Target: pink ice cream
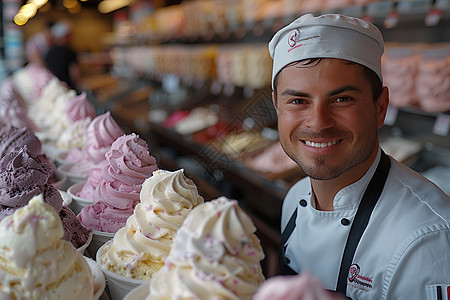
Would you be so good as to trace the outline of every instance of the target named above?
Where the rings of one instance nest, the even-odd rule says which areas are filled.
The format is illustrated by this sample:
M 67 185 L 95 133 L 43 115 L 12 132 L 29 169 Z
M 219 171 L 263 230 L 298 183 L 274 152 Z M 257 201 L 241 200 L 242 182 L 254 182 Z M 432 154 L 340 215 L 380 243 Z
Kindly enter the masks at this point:
M 88 237 L 89 231 L 81 226 L 76 217 L 69 209 L 63 207 L 63 200 L 59 191 L 50 184 L 48 180 L 51 175 L 51 167 L 38 156 L 29 151 L 26 145 L 18 151 L 11 152 L 5 155 L 0 161 L 0 220 L 12 214 L 18 209 L 26 205 L 36 195 L 43 194 L 44 202 L 50 205 L 60 214 L 65 230 L 65 237 L 69 241 L 77 248 L 86 242 Z M 79 225 L 74 225 L 76 221 Z
M 45 68 L 33 63 L 30 63 L 23 68 L 22 68 L 15 71 L 12 76 L 18 90 L 24 99 L 29 103 L 31 103 L 39 101 L 41 97 L 42 91 L 47 85 L 54 76 Z
M 89 117 L 93 120 L 96 116 L 94 107 L 87 98 L 86 92 L 84 92 L 72 98 L 66 105 L 64 111 L 67 117 L 73 122 Z
M 102 177 L 102 168 L 109 163 L 105 160 L 103 164 L 102 162 L 99 167 L 95 167 L 92 169 L 88 178 L 82 189 L 75 195 L 82 198 L 91 200 L 93 197 L 95 188 L 100 184 Z
M 30 63 L 26 67 L 26 68 L 35 88 L 34 91 L 33 95 L 35 100 L 39 100 L 40 99 L 42 90 L 43 90 L 54 76 L 45 68 L 39 66 L 39 65 Z
M 108 110 L 108 112 L 98 116 L 90 123 L 87 131 L 88 139 L 87 144 L 80 150 L 75 148 L 75 149 L 67 154 L 66 160 L 74 164 L 70 171 L 71 173 L 88 176 L 92 168 L 99 165 L 103 161 L 105 160 L 105 154 L 109 151 L 112 144 L 117 138 L 124 134 L 124 132 L 116 122 Z
M 342 300 L 346 298 L 338 294 L 330 292 L 325 290 L 318 278 L 312 277 L 308 272 L 303 274 L 288 276 L 276 276 L 271 278 L 264 282 L 255 295 L 254 295 L 253 300 Z
M 155 158 L 149 154 L 147 143 L 135 134 L 120 136 L 112 145 L 110 150 L 105 156 L 108 163 L 102 170 L 102 178 L 93 195 L 94 204 L 83 208 L 78 217 L 82 224 L 91 229 L 106 232 L 115 232 L 125 225 L 127 219 L 133 212 L 134 208 L 139 202 L 139 195 L 143 182 L 152 175 L 153 171 L 158 169 Z

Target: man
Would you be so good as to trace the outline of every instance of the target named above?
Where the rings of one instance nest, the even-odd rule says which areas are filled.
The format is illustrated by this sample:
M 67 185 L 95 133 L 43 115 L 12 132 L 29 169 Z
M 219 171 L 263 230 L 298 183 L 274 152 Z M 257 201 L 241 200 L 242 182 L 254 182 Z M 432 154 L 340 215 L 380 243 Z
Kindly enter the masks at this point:
M 382 86 L 381 58 L 384 48 L 382 35 L 376 27 L 360 19 L 331 14 L 315 17 L 307 13 L 275 34 L 268 47 L 273 60 L 272 96 L 278 117 L 278 128 L 280 141 L 285 151 L 303 170 L 308 176 L 297 183 L 290 189 L 283 203 L 281 227 L 282 237 L 280 260 L 282 273 L 291 274 L 307 271 L 320 278 L 326 289 L 335 290 L 353 299 L 450 299 L 450 198 L 436 186 L 417 173 L 384 154 L 379 145 L 378 130 L 383 124 L 389 101 L 388 88 Z
M 80 70 L 76 54 L 70 47 L 69 44 L 72 34 L 72 29 L 71 24 L 66 21 L 60 21 L 53 25 L 51 31 L 54 38 L 54 44 L 45 56 L 45 62 L 48 69 L 60 80 L 64 82 L 72 89 L 76 89 L 80 76 Z
M 51 46 L 53 41 L 52 39 L 51 28 L 53 26 L 53 22 L 50 21 L 45 23 L 45 25 L 41 32 L 39 32 L 29 38 L 26 44 L 25 50 L 28 63 L 36 63 L 38 66 L 45 67 L 44 58 Z

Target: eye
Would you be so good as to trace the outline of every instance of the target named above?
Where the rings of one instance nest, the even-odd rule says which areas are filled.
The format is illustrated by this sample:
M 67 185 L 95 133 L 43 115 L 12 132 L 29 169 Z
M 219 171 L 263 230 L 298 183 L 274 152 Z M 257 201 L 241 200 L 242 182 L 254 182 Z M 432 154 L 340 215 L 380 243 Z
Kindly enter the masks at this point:
M 296 105 L 305 104 L 308 102 L 304 99 L 298 98 L 297 99 L 293 99 L 288 102 L 291 104 L 298 104 Z
M 337 97 L 333 102 L 338 103 L 343 103 L 348 102 L 352 100 L 352 98 L 347 96 L 339 96 L 341 97 Z

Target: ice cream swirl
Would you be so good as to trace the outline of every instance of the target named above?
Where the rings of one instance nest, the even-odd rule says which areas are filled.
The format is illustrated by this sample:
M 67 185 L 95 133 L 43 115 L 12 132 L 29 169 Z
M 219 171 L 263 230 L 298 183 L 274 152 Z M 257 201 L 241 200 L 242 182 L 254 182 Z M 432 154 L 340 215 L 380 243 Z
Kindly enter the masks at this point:
M 74 97 L 69 101 L 67 103 L 64 109 L 66 115 L 70 120 L 74 122 L 88 117 L 92 119 L 96 117 L 94 106 L 88 100 L 86 92 L 82 92 L 82 93 Z
M 145 280 L 151 279 L 152 275 L 162 267 L 169 252 L 178 229 L 192 209 L 205 201 L 199 194 L 196 185 L 184 176 L 182 169 L 173 172 L 162 170 L 155 171 L 152 176 L 144 182 L 140 195 L 141 202 L 136 207 L 133 215 L 128 218 L 126 226 L 119 230 L 101 258 L 101 262 L 113 271 L 124 276 Z
M 260 263 L 264 255 L 258 239 L 254 233 L 256 229 L 251 220 L 239 206 L 235 200 L 230 200 L 224 197 L 207 202 L 195 208 L 186 219 L 178 232 L 169 255 L 165 261 L 165 265 L 152 279 L 150 289 L 151 299 L 250 299 L 264 280 Z
M 117 138 L 124 134 L 124 132 L 116 122 L 111 115 L 108 110 L 105 114 L 100 115 L 93 119 L 88 128 L 87 133 L 88 137 L 88 141 L 86 145 L 83 149 L 88 159 L 96 164 L 100 162 L 105 159 L 105 154 L 109 151 L 112 144 Z
M 43 202 L 42 194 L 31 199 L 28 205 L 16 211 L 14 215 L 6 217 L 0 224 L 0 299 L 79 299 L 88 300 L 93 298 L 93 276 L 87 263 L 83 257 L 69 242 L 62 240 L 63 234 L 63 228 L 59 216 L 53 208 Z
M 107 163 L 103 168 L 100 182 L 94 191 L 93 196 L 94 204 L 83 208 L 78 217 L 85 226 L 96 230 L 108 232 L 115 232 L 126 224 L 127 218 L 133 214 L 133 210 L 139 201 L 139 196 L 143 182 L 148 178 L 152 176 L 152 172 L 158 169 L 155 158 L 149 154 L 147 143 L 135 134 L 120 136 L 111 146 L 111 150 L 105 154 Z
M 27 145 L 17 151 L 6 154 L 0 161 L 0 204 L 6 210 L 7 207 L 17 208 L 26 205 L 33 196 L 43 193 L 46 202 L 59 212 L 61 210 L 63 201 L 60 194 L 48 181 L 52 171 L 51 166 L 43 161 L 40 157 L 28 151 Z M 7 210 L 3 213 L 7 215 Z

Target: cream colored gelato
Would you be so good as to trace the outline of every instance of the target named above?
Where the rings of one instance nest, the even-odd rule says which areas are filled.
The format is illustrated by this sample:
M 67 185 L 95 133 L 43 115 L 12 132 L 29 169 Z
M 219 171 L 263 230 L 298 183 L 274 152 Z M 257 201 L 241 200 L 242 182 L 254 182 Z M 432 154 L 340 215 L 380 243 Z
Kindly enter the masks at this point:
M 82 149 L 87 143 L 88 139 L 87 132 L 89 125 L 91 122 L 91 117 L 86 118 L 82 119 L 76 121 L 67 127 L 58 137 L 56 144 L 57 148 L 61 150 L 68 151 L 74 148 Z
M 133 214 L 128 219 L 126 225 L 117 231 L 113 240 L 106 245 L 99 256 L 99 262 L 111 271 L 124 276 L 142 280 L 149 280 L 164 264 L 164 260 L 168 254 L 178 229 L 186 217 L 193 208 L 204 201 L 198 193 L 196 185 L 184 176 L 182 169 L 173 172 L 162 170 L 154 171 L 152 176 L 143 182 L 140 198 L 141 202 L 136 207 Z
M 154 275 L 150 285 L 151 300 L 166 299 L 250 299 L 264 281 L 260 263 L 264 256 L 259 240 L 255 234 L 256 228 L 251 220 L 238 205 L 237 201 L 221 197 L 196 207 L 188 216 L 178 232 L 169 255 L 165 261 L 164 267 Z
M 62 240 L 64 232 L 60 217 L 52 207 L 44 203 L 42 194 L 32 198 L 29 204 L 18 210 L 12 215 L 5 218 L 0 224 L 0 299 L 77 299 L 88 300 L 93 298 L 94 292 L 94 285 L 93 276 L 88 264 L 81 254 L 69 242 Z
M 29 116 L 41 130 L 35 133 L 41 141 L 54 143 L 60 135 L 72 122 L 70 122 L 64 112 L 64 109 L 69 101 L 76 96 L 76 92 L 73 90 L 69 90 L 56 78 L 52 78 L 42 91 L 40 100 L 30 104 L 29 109 Z

